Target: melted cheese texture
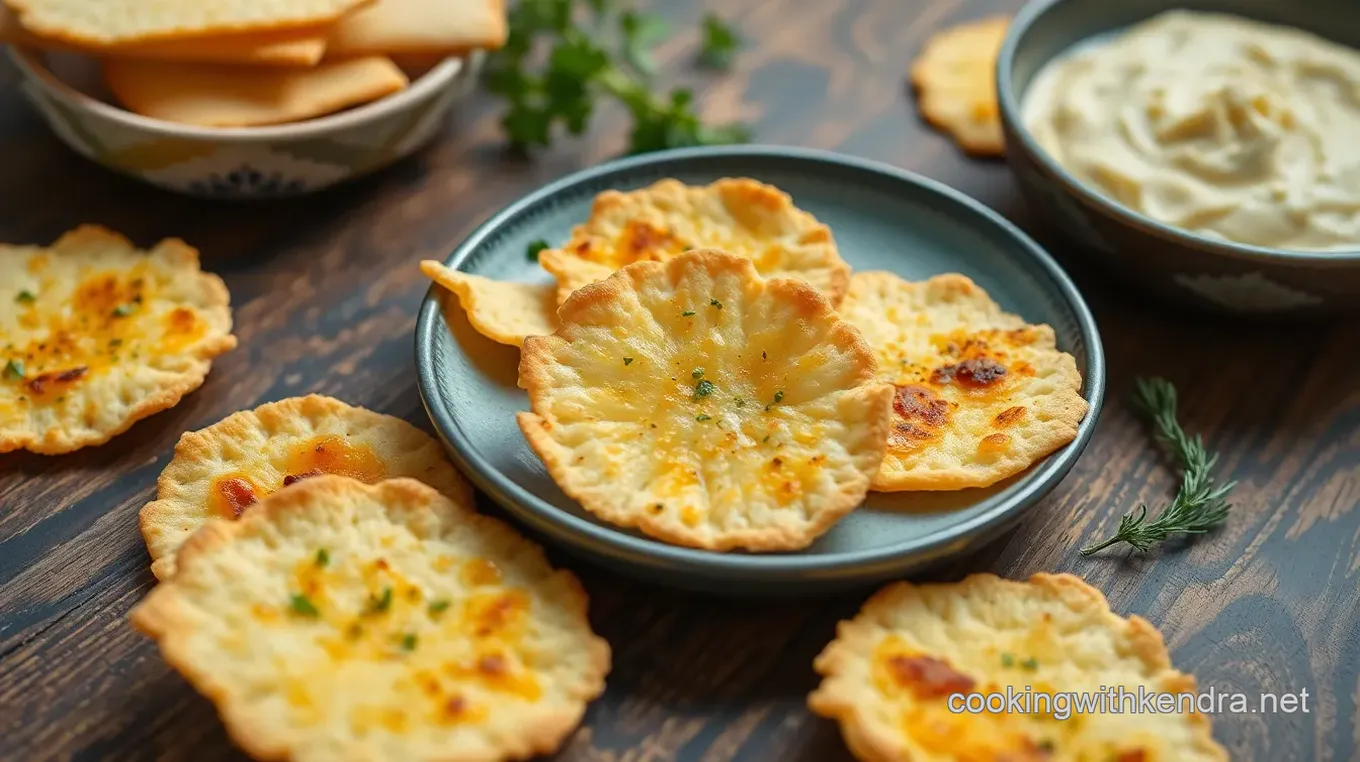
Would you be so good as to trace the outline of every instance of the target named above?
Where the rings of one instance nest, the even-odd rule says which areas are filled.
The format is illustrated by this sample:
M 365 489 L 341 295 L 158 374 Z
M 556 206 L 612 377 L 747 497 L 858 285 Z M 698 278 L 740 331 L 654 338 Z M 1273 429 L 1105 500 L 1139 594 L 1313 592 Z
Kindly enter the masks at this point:
M 808 698 L 813 712 L 838 720 L 849 747 L 865 762 L 1091 762 L 1215 762 L 1228 760 L 1227 752 L 1211 738 L 1208 715 L 1194 713 L 1135 714 L 1126 702 L 1104 712 L 1093 708 L 1080 712 L 1058 695 L 1082 692 L 1093 698 L 1107 690 L 1120 688 L 1137 696 L 1139 690 L 1194 698 L 1195 678 L 1172 669 L 1161 635 L 1143 619 L 1112 614 L 1102 594 L 1073 575 L 1037 574 L 1025 583 L 980 573 L 955 584 L 891 584 L 872 597 L 853 620 L 841 623 L 836 638 L 813 663 L 824 681 Z M 1005 693 L 1009 687 L 1018 696 L 1045 694 L 1044 698 L 987 712 L 951 711 L 950 701 L 961 711 L 969 694 Z
M 558 300 L 563 303 L 573 291 L 606 278 L 625 265 L 645 261 L 665 261 L 693 249 L 714 248 L 751 260 L 762 276 L 796 278 L 819 288 L 836 305 L 843 297 L 850 269 L 839 254 L 829 228 L 793 205 L 791 198 L 777 188 L 749 179 L 722 179 L 707 186 L 689 186 L 670 178 L 633 192 L 606 191 L 597 196 L 589 220 L 574 229 L 571 240 L 561 248 L 542 251 L 539 262 L 558 279 Z
M 1015 474 L 1073 439 L 1087 408 L 1074 358 L 1056 349 L 1054 332 L 1048 325 L 1027 325 L 1022 318 L 1006 313 L 978 286 L 962 275 L 950 274 L 914 284 L 886 272 L 864 272 L 854 275 L 841 314 L 858 327 L 877 357 L 880 376 L 895 385 L 888 453 L 873 486 L 877 491 L 944 490 L 987 486 Z
M 1353 251 L 1360 246 L 1360 97 L 1360 52 L 1298 29 L 1261 23 L 1229 15 L 1175 10 L 1133 26 L 1112 40 L 1099 42 L 1053 61 L 1040 71 L 1024 100 L 1024 122 L 1053 159 L 1098 193 L 1155 220 L 1211 238 L 1284 249 Z
M 183 434 L 158 482 L 158 499 L 144 506 L 139 517 L 142 533 L 153 561 L 152 570 L 160 580 L 174 575 L 176 551 L 193 532 L 212 519 L 235 520 L 253 505 L 283 487 L 324 474 L 340 475 L 370 484 L 389 478 L 404 477 L 421 480 L 464 507 L 473 506 L 471 488 L 445 457 L 436 440 L 401 419 L 352 406 L 319 394 L 268 403 L 253 410 L 238 412 L 202 430 Z
M 552 569 L 539 548 L 503 524 L 450 501 L 430 487 L 409 479 L 392 479 L 375 486 L 327 474 L 274 494 L 233 522 L 212 522 L 185 544 L 177 575 L 159 585 L 132 615 L 133 624 L 159 641 L 166 660 L 216 703 L 232 738 L 253 757 L 314 761 L 372 760 L 518 759 L 553 751 L 580 720 L 587 701 L 602 692 L 610 648 L 589 629 L 586 597 L 573 574 Z
M 697 251 L 660 263 L 631 264 L 606 281 L 577 292 L 560 310 L 562 326 L 553 336 L 526 339 L 522 352 L 519 383 L 528 391 L 533 413 L 520 413 L 520 427 L 559 485 L 599 518 L 673 543 L 709 549 L 783 550 L 804 547 L 862 501 L 885 447 L 892 389 L 874 380 L 875 364 L 858 331 L 836 315 L 820 292 L 796 280 L 761 280 L 750 260 L 715 251 Z
M 137 251 L 126 238 L 101 228 L 87 225 L 65 235 L 50 247 L 0 246 L 0 412 L 0 452 L 22 449 L 54 455 L 107 441 L 142 418 L 168 408 L 202 384 L 214 357 L 234 347 L 228 293 L 220 278 L 200 271 L 197 252 L 178 240 L 166 240 L 147 252 Z

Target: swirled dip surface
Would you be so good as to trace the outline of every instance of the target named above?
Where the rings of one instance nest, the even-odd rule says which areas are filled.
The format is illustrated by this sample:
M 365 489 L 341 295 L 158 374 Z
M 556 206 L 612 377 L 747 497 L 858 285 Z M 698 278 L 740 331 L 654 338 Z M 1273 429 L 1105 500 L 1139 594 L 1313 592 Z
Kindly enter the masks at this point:
M 1360 250 L 1360 52 L 1293 28 L 1265 24 L 1228 15 L 1171 10 L 1135 26 L 1115 38 L 1083 47 L 1048 64 L 1037 76 L 1024 102 L 1023 119 L 1041 146 L 1077 179 L 1104 195 L 1155 220 L 1208 237 L 1273 248 L 1304 250 Z

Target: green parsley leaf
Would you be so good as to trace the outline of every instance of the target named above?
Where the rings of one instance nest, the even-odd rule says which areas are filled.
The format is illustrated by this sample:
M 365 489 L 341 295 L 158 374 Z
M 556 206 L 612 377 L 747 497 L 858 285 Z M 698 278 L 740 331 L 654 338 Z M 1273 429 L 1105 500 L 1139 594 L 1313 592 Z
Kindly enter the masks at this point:
M 781 389 L 775 393 L 773 400 L 775 404 L 781 403 L 784 397 L 784 393 Z
M 380 597 L 370 598 L 370 613 L 380 613 L 385 612 L 390 608 L 392 600 L 392 591 L 391 587 L 385 587 Z
M 3 377 L 6 379 L 23 379 L 25 375 L 25 367 L 22 361 L 15 359 L 9 359 L 6 364 L 3 371 Z
M 1009 667 L 1013 666 L 1014 662 L 1014 656 L 1009 653 L 1002 653 L 1000 659 L 1003 667 Z
M 115 317 L 121 317 L 119 318 L 130 316 L 133 312 L 135 308 L 130 304 L 121 304 L 113 309 L 112 314 Z
M 699 59 L 701 64 L 712 69 L 725 70 L 730 67 L 733 56 L 741 43 L 741 39 L 734 30 L 715 14 L 710 12 L 704 17 L 702 29 L 703 34 Z
M 292 594 L 290 598 L 290 606 L 293 613 L 303 616 L 310 617 L 315 617 L 319 616 L 319 611 L 309 599 L 304 594 Z
M 402 640 L 401 645 L 404 650 L 409 652 L 415 650 L 417 643 L 417 635 L 414 633 L 406 633 Z
M 22 304 L 32 304 L 36 299 L 36 295 L 32 292 L 26 289 L 23 289 L 17 295 L 15 301 Z
M 696 385 L 694 395 L 694 399 L 697 399 L 708 396 L 714 392 L 716 388 L 714 384 L 706 379 L 702 379 Z
M 428 606 L 428 612 L 432 615 L 437 615 L 443 612 L 449 608 L 451 604 L 449 600 L 437 600 L 431 602 Z
M 715 298 L 710 300 L 710 305 L 715 307 L 720 310 L 723 308 L 723 304 Z
M 693 378 L 698 379 L 703 377 L 704 373 L 704 368 L 696 368 L 691 374 Z
M 531 261 L 537 262 L 542 251 L 550 248 L 550 245 L 544 240 L 540 239 L 532 242 L 528 245 L 526 252 L 527 258 Z
M 1026 670 L 1033 671 L 1037 670 L 1039 664 L 1036 658 L 1032 657 L 1023 660 L 1019 665 Z
M 624 357 L 623 360 L 625 366 L 630 365 L 633 361 L 634 358 L 630 357 Z
M 619 21 L 624 43 L 624 56 L 630 67 L 648 78 L 655 73 L 655 64 L 651 57 L 650 50 L 667 36 L 667 26 L 664 20 L 656 16 L 629 10 L 621 14 Z
M 704 414 L 696 415 L 695 420 L 700 422 L 704 422 L 710 420 L 711 416 Z
M 324 548 L 319 548 L 316 554 L 315 559 L 316 566 L 323 567 L 329 565 L 330 557 L 328 551 Z
M 682 317 L 686 317 L 693 316 L 696 314 L 694 311 L 685 311 L 681 313 Z

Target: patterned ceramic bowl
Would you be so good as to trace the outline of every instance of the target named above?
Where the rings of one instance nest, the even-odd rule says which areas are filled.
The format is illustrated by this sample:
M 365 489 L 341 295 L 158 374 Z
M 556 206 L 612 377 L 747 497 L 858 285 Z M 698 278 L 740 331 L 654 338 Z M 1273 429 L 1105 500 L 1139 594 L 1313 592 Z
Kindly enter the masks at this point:
M 1309 252 L 1265 248 L 1207 239 L 1157 222 L 1088 189 L 1050 158 L 1028 133 L 1021 116 L 1021 102 L 1038 69 L 1077 42 L 1133 24 L 1172 8 L 1224 12 L 1300 28 L 1360 49 L 1360 4 L 1352 0 L 1108 0 L 1032 0 L 1014 19 L 998 60 L 997 77 L 1000 110 L 1006 133 L 1007 159 L 1035 215 L 1061 232 L 1073 244 L 1122 276 L 1169 297 L 1222 311 L 1265 314 L 1335 312 L 1360 309 L 1360 245 L 1351 252 Z
M 197 196 L 240 198 L 278 197 L 307 193 L 378 170 L 414 152 L 436 134 L 453 104 L 470 89 L 483 56 L 446 59 L 413 77 L 410 87 L 392 96 L 329 116 L 298 123 L 256 128 L 205 128 L 171 123 L 137 115 L 112 105 L 94 61 L 83 56 L 47 53 L 10 47 L 10 55 L 23 75 L 22 89 L 60 139 L 77 152 L 106 167 L 166 189 Z

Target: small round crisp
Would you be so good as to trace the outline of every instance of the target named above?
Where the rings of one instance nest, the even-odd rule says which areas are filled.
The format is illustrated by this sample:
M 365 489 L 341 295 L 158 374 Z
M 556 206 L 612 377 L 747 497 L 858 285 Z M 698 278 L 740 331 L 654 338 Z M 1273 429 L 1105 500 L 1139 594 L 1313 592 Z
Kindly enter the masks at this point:
M 47 247 L 0 246 L 0 453 L 21 449 L 44 454 L 59 454 L 106 442 L 139 420 L 173 406 L 204 382 L 213 358 L 235 347 L 227 288 L 217 276 L 200 271 L 198 252 L 177 239 L 164 240 L 148 252 L 137 251 L 125 237 L 96 226 L 81 226 Z
M 821 292 L 798 280 L 762 280 L 749 259 L 702 249 L 661 263 L 638 263 L 576 293 L 558 311 L 562 326 L 553 336 L 526 338 L 521 354 L 520 385 L 528 391 L 533 413 L 519 413 L 519 426 L 560 487 L 599 518 L 674 544 L 713 550 L 787 551 L 805 547 L 861 502 L 882 459 L 888 431 L 892 386 L 875 381 L 875 361 L 856 329 L 838 316 Z
M 264 404 L 253 410 L 237 412 L 202 430 L 184 433 L 177 444 L 173 458 L 159 477 L 157 499 L 141 508 L 140 528 L 153 561 L 152 570 L 158 579 L 168 579 L 175 573 L 176 553 L 189 536 L 212 519 L 235 520 L 250 506 L 285 485 L 323 474 L 337 474 L 371 484 L 394 476 L 413 478 L 428 484 L 462 506 L 473 506 L 472 490 L 431 437 L 402 419 L 349 405 L 330 397 L 311 395 Z
M 521 346 L 525 337 L 551 334 L 557 327 L 557 306 L 554 287 L 542 285 L 498 281 L 453 270 L 436 261 L 425 260 L 420 263 L 421 271 L 433 281 L 456 295 L 473 328 L 485 337 L 502 344 Z
M 609 646 L 589 628 L 586 595 L 571 572 L 553 570 L 538 547 L 500 522 L 460 506 L 424 484 L 403 477 L 372 485 L 328 474 L 275 493 L 233 522 L 211 522 L 187 541 L 180 555 L 178 574 L 157 586 L 131 614 L 133 626 L 158 641 L 164 659 L 216 705 L 231 737 L 255 759 L 330 762 L 379 759 L 484 762 L 519 759 L 553 751 L 580 721 L 588 701 L 601 694 L 610 659 Z
M 857 326 L 876 355 L 881 376 L 896 386 L 888 451 L 873 488 L 880 491 L 945 490 L 987 486 L 1021 471 L 1072 440 L 1088 406 L 1080 394 L 1082 380 L 1072 356 L 1056 349 L 1054 332 L 1048 325 L 1027 325 L 1022 318 L 1006 313 L 979 287 L 962 275 L 948 274 L 913 284 L 887 272 L 864 272 L 854 275 L 841 314 Z
M 807 700 L 813 712 L 838 721 L 850 751 L 862 762 L 922 762 L 926 760 L 1129 761 L 1219 762 L 1229 759 L 1225 750 L 1212 739 L 1208 717 L 1185 707 L 1197 697 L 1194 677 L 1174 670 L 1159 632 L 1144 619 L 1114 615 L 1101 592 L 1073 575 L 1040 573 L 1021 583 L 982 573 L 948 584 L 893 583 L 872 596 L 853 620 L 841 622 L 836 637 L 815 660 L 814 669 L 825 678 Z M 1175 694 L 1176 713 L 1131 712 L 1129 701 L 1141 701 L 1138 691 Z M 1107 692 L 1122 689 L 1129 698 L 1110 699 Z M 1084 703 L 1106 698 L 1106 709 Z
M 918 93 L 918 107 L 927 121 L 950 134 L 958 145 L 971 155 L 998 156 L 1004 154 L 1004 137 L 1000 121 L 995 85 L 995 66 L 1009 23 L 1005 16 L 993 16 L 944 30 L 932 37 L 911 68 L 911 80 Z
M 665 179 L 645 188 L 631 192 L 605 191 L 596 197 L 589 220 L 575 228 L 569 241 L 561 248 L 542 251 L 538 261 L 559 281 L 558 301 L 563 303 L 574 290 L 604 279 L 623 266 L 642 261 L 665 261 L 692 249 L 715 248 L 752 260 L 761 276 L 797 278 L 822 290 L 834 305 L 840 304 L 851 269 L 840 256 L 829 228 L 795 206 L 789 196 L 777 188 L 749 179 L 721 179 L 707 186 L 688 186 L 675 179 Z

